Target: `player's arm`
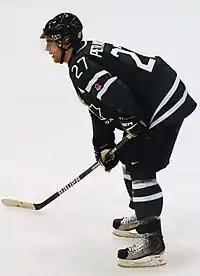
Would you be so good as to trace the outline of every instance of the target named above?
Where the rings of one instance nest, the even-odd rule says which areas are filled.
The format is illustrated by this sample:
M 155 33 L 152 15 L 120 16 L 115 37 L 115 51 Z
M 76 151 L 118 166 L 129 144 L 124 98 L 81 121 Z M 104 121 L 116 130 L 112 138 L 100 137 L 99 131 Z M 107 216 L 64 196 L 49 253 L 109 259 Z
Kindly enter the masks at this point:
M 109 148 L 113 148 L 115 145 L 115 140 L 114 127 L 108 124 L 108 125 L 103 122 L 104 121 L 99 120 L 97 116 L 96 116 L 91 112 L 89 111 L 91 117 L 93 132 L 93 136 L 92 140 L 94 147 L 95 151 L 101 151 L 102 149 Z
M 119 114 L 119 119 L 123 128 L 133 131 L 138 135 L 144 129 L 144 125 L 141 122 L 141 113 L 140 109 L 135 100 L 133 95 L 127 85 L 126 85 L 116 76 L 112 76 L 108 71 L 104 69 L 96 62 L 89 56 L 81 56 L 72 67 L 70 74 L 73 82 L 76 87 L 82 91 L 81 93 L 88 93 L 99 100 L 104 104 Z
M 119 157 L 116 153 L 114 154 L 109 157 L 107 155 L 109 151 L 115 147 L 115 140 L 114 127 L 108 124 L 108 125 L 104 123 L 96 116 L 91 112 L 90 113 L 92 121 L 93 131 L 93 138 L 92 142 L 93 142 L 95 156 L 97 161 L 101 161 L 99 162 L 105 167 L 105 171 L 109 171 L 117 165 L 119 161 Z

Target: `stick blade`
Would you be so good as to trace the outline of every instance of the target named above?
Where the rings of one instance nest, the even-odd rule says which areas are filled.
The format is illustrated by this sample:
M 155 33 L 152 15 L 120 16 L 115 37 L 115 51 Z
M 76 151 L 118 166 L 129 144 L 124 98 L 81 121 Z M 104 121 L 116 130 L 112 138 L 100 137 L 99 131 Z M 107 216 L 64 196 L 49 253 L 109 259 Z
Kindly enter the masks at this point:
M 2 204 L 6 206 L 13 207 L 25 208 L 27 209 L 36 210 L 36 209 L 33 203 L 29 203 L 29 202 L 22 201 L 11 199 L 2 199 Z

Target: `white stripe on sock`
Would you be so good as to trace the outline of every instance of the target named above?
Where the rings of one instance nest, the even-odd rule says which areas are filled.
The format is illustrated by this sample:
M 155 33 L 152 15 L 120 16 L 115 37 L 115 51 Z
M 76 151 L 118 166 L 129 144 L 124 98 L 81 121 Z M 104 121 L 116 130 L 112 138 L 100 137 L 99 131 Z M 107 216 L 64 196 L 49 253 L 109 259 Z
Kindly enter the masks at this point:
M 140 197 L 134 197 L 133 195 L 133 202 L 146 202 L 158 199 L 163 197 L 163 196 L 162 192 L 157 193 L 152 195 Z
M 132 186 L 134 190 L 138 189 L 142 189 L 153 186 L 158 185 L 157 181 L 155 180 L 157 179 L 152 179 L 151 181 L 147 182 L 142 182 L 134 181 L 132 182 Z

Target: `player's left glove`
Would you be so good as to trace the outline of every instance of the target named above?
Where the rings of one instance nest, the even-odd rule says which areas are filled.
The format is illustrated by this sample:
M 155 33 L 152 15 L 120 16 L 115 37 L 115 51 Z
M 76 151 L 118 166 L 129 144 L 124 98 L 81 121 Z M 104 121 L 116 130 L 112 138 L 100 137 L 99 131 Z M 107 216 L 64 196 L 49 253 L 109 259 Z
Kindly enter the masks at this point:
M 119 160 L 118 154 L 116 152 L 112 154 L 109 154 L 109 153 L 112 149 L 105 147 L 106 148 L 101 148 L 101 150 L 99 150 L 95 149 L 95 155 L 97 162 L 98 160 L 103 167 L 104 165 L 105 171 L 110 171 L 118 164 Z
M 143 133 L 148 130 L 147 125 L 142 121 L 138 121 L 135 116 L 133 116 L 128 118 L 124 117 L 120 117 L 120 123 L 123 129 L 124 130 L 128 133 L 130 133 L 134 136 L 137 136 Z

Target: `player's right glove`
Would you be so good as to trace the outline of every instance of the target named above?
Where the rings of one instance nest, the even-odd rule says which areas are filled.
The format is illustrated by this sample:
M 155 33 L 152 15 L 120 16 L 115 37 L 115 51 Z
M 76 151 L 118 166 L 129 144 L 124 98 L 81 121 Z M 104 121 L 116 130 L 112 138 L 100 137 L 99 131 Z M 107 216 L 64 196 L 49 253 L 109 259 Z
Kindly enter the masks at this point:
M 127 133 L 131 133 L 133 136 L 137 136 L 143 133 L 148 130 L 147 126 L 146 125 L 143 121 L 138 121 L 135 116 L 127 118 L 121 117 L 120 119 L 120 123 L 122 127 Z
M 104 166 L 105 170 L 105 171 L 109 172 L 112 169 L 118 164 L 119 160 L 119 158 L 117 152 L 113 153 L 114 154 L 109 154 L 109 153 L 112 149 L 105 147 L 106 148 L 101 148 L 101 150 L 99 150 L 95 149 L 95 157 L 97 161 L 99 161 L 102 166 Z

